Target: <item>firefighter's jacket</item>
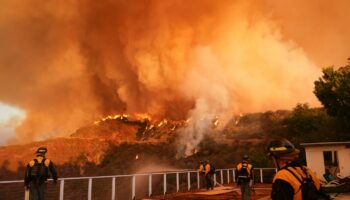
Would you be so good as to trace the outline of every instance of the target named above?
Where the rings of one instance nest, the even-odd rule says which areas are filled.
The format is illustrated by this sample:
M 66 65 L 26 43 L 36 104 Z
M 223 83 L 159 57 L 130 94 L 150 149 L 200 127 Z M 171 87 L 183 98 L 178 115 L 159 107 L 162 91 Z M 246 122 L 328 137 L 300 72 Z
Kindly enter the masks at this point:
M 206 175 L 210 172 L 211 168 L 210 164 L 209 163 L 205 165 L 205 175 Z
M 34 181 L 39 184 L 41 184 L 45 182 L 50 177 L 50 173 L 55 182 L 57 181 L 57 174 L 56 170 L 52 161 L 41 156 L 37 156 L 36 158 L 32 160 L 28 163 L 26 168 L 24 182 L 25 186 L 28 186 L 30 182 Z M 44 165 L 43 166 L 47 168 L 47 173 L 45 176 L 37 177 L 33 177 L 31 171 L 36 163 L 35 160 L 40 164 L 44 161 Z
M 245 161 L 244 161 L 240 163 L 236 166 L 236 181 L 238 181 L 239 176 L 240 178 L 240 173 L 244 165 L 247 169 L 248 173 L 248 177 L 245 178 L 248 179 L 252 179 L 254 178 L 254 174 L 253 165 L 252 165 Z
M 205 173 L 204 166 L 203 164 L 200 164 L 199 169 L 199 173 Z
M 307 171 L 307 172 L 311 177 L 318 191 L 321 188 L 320 181 L 314 173 L 309 169 L 305 166 L 297 166 L 287 165 L 287 166 L 283 168 L 277 172 L 273 179 L 273 186 L 272 193 L 271 195 L 272 199 L 284 200 L 289 199 L 298 200 L 302 200 L 302 193 L 300 180 L 302 180 L 307 177 L 303 170 Z M 290 173 L 293 171 L 294 175 Z M 296 175 L 299 179 L 299 180 L 295 177 Z

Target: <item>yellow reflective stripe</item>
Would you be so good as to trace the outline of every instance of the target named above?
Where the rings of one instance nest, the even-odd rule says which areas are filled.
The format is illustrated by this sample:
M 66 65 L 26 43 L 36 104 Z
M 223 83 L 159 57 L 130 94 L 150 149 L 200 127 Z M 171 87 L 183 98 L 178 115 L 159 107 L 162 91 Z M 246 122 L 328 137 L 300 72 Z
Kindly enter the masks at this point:
M 270 147 L 270 151 L 283 151 L 288 149 L 285 147 Z

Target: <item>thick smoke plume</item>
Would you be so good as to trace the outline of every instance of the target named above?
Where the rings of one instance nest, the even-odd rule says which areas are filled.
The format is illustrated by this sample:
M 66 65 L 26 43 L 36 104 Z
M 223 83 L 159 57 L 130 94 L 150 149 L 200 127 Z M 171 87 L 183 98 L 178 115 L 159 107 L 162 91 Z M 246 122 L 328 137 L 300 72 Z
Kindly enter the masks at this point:
M 192 118 L 192 135 L 197 129 L 196 138 L 200 139 L 205 132 L 205 126 L 200 125 L 201 121 L 205 121 L 215 116 L 225 119 L 233 113 L 285 108 L 290 108 L 298 102 L 308 102 L 312 105 L 318 105 L 312 93 L 313 82 L 321 73 L 315 62 L 323 64 L 323 60 L 317 60 L 317 52 L 305 52 L 303 46 L 316 48 L 308 43 L 309 37 L 313 41 L 327 36 L 313 32 L 298 35 L 300 24 L 293 24 L 294 17 L 300 13 L 288 13 L 289 19 L 282 11 L 288 12 L 292 6 L 305 8 L 309 17 L 305 25 L 318 23 L 318 16 L 323 13 L 315 12 L 317 16 L 313 16 L 303 2 L 284 7 L 277 1 L 264 1 L 200 0 L 187 1 L 183 0 L 130 0 L 100 1 L 84 0 L 76 1 L 2 0 L 0 11 L 0 101 L 23 109 L 26 113 L 26 118 L 17 129 L 17 136 L 14 141 L 28 141 L 72 133 L 76 128 L 109 114 L 146 112 L 156 117 L 166 117 L 174 119 Z M 332 46 L 338 46 L 347 40 L 340 33 L 339 37 Z M 347 7 L 344 0 L 339 7 L 332 5 L 332 13 Z M 349 21 L 342 21 L 345 15 L 338 13 L 336 24 Z M 316 1 L 319 7 L 330 7 L 328 2 Z M 346 25 L 343 34 L 349 33 Z M 195 146 L 197 141 L 187 147 Z M 326 43 L 333 38 L 327 37 Z M 293 41 L 294 34 L 297 40 Z

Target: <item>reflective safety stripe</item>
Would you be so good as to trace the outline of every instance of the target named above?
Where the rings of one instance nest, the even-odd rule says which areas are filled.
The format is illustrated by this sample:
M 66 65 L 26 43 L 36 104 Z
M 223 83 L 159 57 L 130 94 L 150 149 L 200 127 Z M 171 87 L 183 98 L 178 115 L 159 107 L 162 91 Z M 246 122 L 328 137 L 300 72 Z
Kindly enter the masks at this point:
M 272 147 L 271 146 L 270 151 L 284 151 L 288 149 L 285 147 Z
M 249 178 L 251 177 L 247 176 L 238 175 L 237 178 Z

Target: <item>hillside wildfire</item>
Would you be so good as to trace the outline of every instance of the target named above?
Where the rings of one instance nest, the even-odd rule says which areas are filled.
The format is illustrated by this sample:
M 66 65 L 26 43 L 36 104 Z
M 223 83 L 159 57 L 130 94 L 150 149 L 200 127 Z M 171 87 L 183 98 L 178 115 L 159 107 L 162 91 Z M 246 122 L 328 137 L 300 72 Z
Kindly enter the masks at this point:
M 0 148 L 0 162 L 4 168 L 14 171 L 19 167 L 24 165 L 28 161 L 33 158 L 35 150 L 40 146 L 46 146 L 49 150 L 47 156 L 55 161 L 55 165 L 61 165 L 71 161 L 81 156 L 85 156 L 88 162 L 99 164 L 102 160 L 106 151 L 112 146 L 118 146 L 126 143 L 130 145 L 137 144 L 143 144 L 147 145 L 158 144 L 175 144 L 177 147 L 182 145 L 180 140 L 181 132 L 189 123 L 192 119 L 184 120 L 173 120 L 167 119 L 151 120 L 150 117 L 144 118 L 131 117 L 123 114 L 121 115 L 108 116 L 87 126 L 80 128 L 68 137 L 62 137 L 50 139 L 43 141 L 20 145 L 11 145 Z M 217 129 L 220 122 L 220 118 L 214 118 L 211 122 L 211 128 L 207 134 L 215 135 L 220 134 L 227 137 L 220 137 L 220 142 L 225 143 L 230 143 L 236 138 L 235 135 L 240 135 L 239 132 L 246 137 L 250 137 L 245 133 L 253 133 L 260 127 L 260 123 L 256 122 L 246 122 L 242 115 L 233 118 L 223 129 Z M 248 142 L 253 140 L 246 140 L 243 142 Z
M 16 170 L 19 165 L 22 165 L 32 159 L 36 150 L 40 146 L 46 146 L 49 150 L 48 155 L 46 156 L 53 158 L 58 165 L 66 163 L 82 155 L 86 156 L 87 160 L 90 162 L 99 163 L 103 157 L 104 152 L 112 145 L 117 145 L 123 143 L 127 143 L 131 144 L 138 143 L 150 143 L 154 142 L 158 143 L 162 142 L 160 137 L 155 141 L 145 139 L 146 135 L 154 137 L 158 132 L 158 136 L 163 137 L 167 137 L 172 131 L 172 127 L 166 126 L 155 126 L 146 121 L 130 121 L 122 118 L 101 120 L 101 122 L 80 128 L 74 133 L 67 137 L 61 137 L 38 142 L 35 142 L 23 145 L 12 145 L 0 148 L 1 163 L 7 162 L 6 167 L 11 170 Z M 180 122 L 174 121 L 174 126 Z M 164 133 L 160 136 L 159 132 Z
M 271 164 L 266 156 L 265 149 L 267 141 L 274 137 L 284 137 L 290 139 L 296 144 L 303 142 L 322 141 L 341 141 L 350 139 L 346 130 L 341 128 L 334 118 L 327 115 L 323 108 L 310 108 L 305 104 L 299 104 L 291 111 L 285 110 L 233 115 L 226 123 L 221 123 L 221 118 L 217 116 L 208 121 L 202 120 L 209 123 L 208 128 L 204 133 L 203 137 L 190 154 L 185 154 L 184 149 L 188 143 L 196 144 L 192 140 L 197 140 L 196 135 L 188 136 L 186 130 L 193 123 L 192 119 L 183 120 L 159 119 L 151 117 L 140 117 L 124 114 L 107 116 L 77 130 L 67 137 L 62 137 L 21 145 L 8 145 L 0 148 L 0 179 L 22 178 L 23 168 L 28 161 L 34 157 L 34 153 L 39 146 L 45 146 L 49 149 L 47 157 L 54 161 L 61 176 L 101 175 L 133 173 L 148 170 L 163 170 L 196 168 L 200 159 L 209 159 L 218 167 L 232 167 L 233 163 L 238 162 L 242 153 L 249 153 L 255 166 L 266 167 Z
M 350 137 L 350 44 L 350 19 L 350 0 L 329 1 L 325 0 L 219 0 L 102 0 L 97 2 L 92 0 L 0 0 L 0 199 L 40 198 L 46 193 L 48 198 L 84 199 L 139 199 L 144 196 L 167 199 L 169 193 L 185 191 L 184 196 L 169 195 L 170 199 L 185 199 L 194 187 L 207 189 L 209 194 L 225 192 L 218 199 L 236 198 L 236 191 L 212 191 L 219 182 L 223 185 L 231 179 L 240 186 L 242 197 L 256 192 L 252 184 L 259 178 L 262 184 L 272 183 L 271 195 L 293 196 L 286 182 L 295 187 L 296 182 L 291 182 L 281 169 L 292 167 L 308 184 L 303 188 L 311 191 L 294 193 L 295 197 L 306 199 L 322 196 L 318 181 L 314 174 L 327 181 L 348 176 L 341 170 L 349 168 L 343 164 Z M 308 147 L 320 150 L 317 154 Z M 324 160 L 324 166 L 317 165 Z

